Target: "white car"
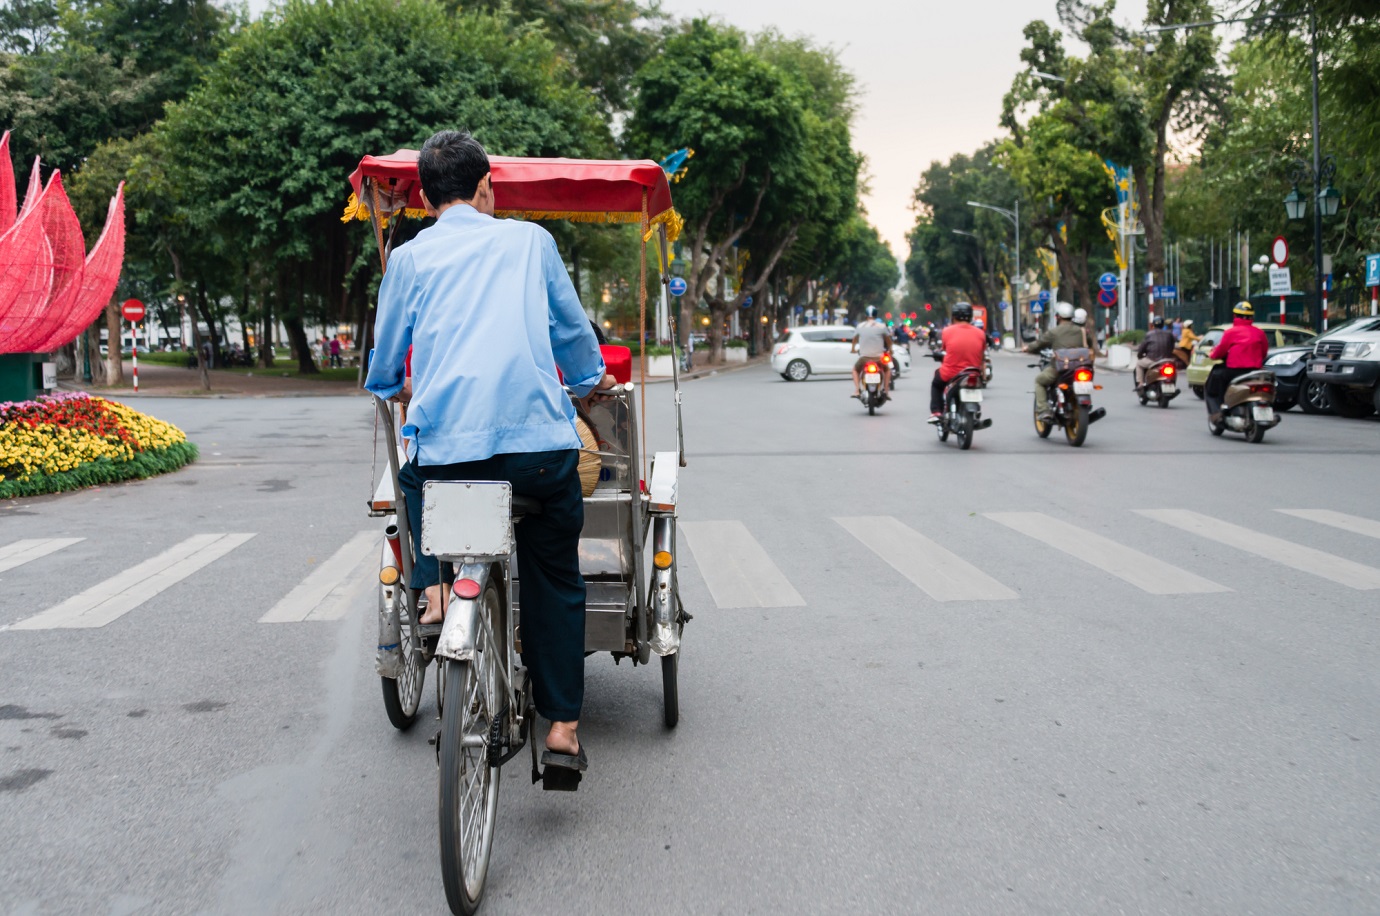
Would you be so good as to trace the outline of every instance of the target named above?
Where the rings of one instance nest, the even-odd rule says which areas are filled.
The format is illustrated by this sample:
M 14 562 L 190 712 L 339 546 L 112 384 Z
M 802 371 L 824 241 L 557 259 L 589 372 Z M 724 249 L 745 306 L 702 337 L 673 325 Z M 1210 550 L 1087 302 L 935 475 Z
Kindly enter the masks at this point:
M 774 344 L 771 359 L 772 368 L 789 381 L 803 381 L 813 374 L 850 374 L 859 356 L 851 351 L 856 331 L 853 326 L 834 326 L 806 326 L 790 329 L 784 339 L 780 339 Z M 907 374 L 911 368 L 909 348 L 903 344 L 894 348 L 898 369 L 897 378 Z

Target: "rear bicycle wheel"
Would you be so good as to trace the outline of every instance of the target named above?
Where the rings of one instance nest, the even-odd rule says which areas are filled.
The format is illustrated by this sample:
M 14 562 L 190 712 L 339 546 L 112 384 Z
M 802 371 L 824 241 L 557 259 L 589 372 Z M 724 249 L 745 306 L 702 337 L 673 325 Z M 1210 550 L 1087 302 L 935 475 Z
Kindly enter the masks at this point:
M 678 699 L 678 666 L 679 650 L 673 654 L 661 657 L 661 666 L 663 690 L 664 721 L 667 728 L 675 728 L 678 723 L 679 714 Z
M 423 691 L 426 669 L 410 641 L 412 625 L 407 613 L 405 593 L 400 587 L 394 587 L 392 600 L 399 605 L 399 647 L 402 657 L 402 666 L 396 679 L 380 676 L 384 707 L 390 723 L 398 730 L 405 731 L 415 723 Z M 380 605 L 385 600 L 380 590 Z
M 482 627 L 476 637 L 476 650 L 472 661 L 445 660 L 445 695 L 438 755 L 440 774 L 438 808 L 442 874 L 447 900 L 453 913 L 469 916 L 477 911 L 484 891 L 496 822 L 500 769 L 490 765 L 489 747 L 494 719 L 503 714 L 502 680 L 498 670 L 500 651 L 489 643 Z M 491 583 L 485 590 L 481 612 L 495 625 L 501 616 L 498 591 Z

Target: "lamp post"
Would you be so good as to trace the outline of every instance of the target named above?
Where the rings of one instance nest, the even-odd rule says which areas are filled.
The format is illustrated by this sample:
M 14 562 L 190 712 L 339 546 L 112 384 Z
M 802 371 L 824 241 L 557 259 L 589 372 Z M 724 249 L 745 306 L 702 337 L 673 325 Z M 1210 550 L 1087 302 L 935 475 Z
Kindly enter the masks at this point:
M 1315 282 L 1317 309 L 1315 325 L 1319 333 L 1326 330 L 1325 282 L 1322 243 L 1322 218 L 1335 216 L 1340 202 L 1340 195 L 1332 185 L 1331 180 L 1336 173 L 1335 161 L 1332 156 L 1322 156 L 1315 137 L 1318 129 L 1316 59 L 1314 54 L 1314 130 L 1315 138 L 1313 146 L 1314 162 L 1311 166 L 1303 160 L 1295 160 L 1290 175 L 1293 188 L 1283 201 L 1289 220 L 1302 220 L 1307 216 L 1308 200 L 1299 190 L 1299 184 L 1312 182 L 1313 216 Z
M 179 306 L 179 342 L 182 349 L 185 352 L 187 348 L 186 337 L 186 296 L 182 293 L 178 293 L 176 298 Z
M 1015 278 L 1012 292 L 1013 296 L 1011 328 L 1014 348 L 1019 348 L 1021 341 L 1020 316 L 1019 306 L 1022 277 L 1020 266 L 1020 246 L 1019 197 L 1014 204 L 1014 211 L 974 201 L 966 202 L 969 206 L 999 213 L 1011 222 L 1015 231 Z

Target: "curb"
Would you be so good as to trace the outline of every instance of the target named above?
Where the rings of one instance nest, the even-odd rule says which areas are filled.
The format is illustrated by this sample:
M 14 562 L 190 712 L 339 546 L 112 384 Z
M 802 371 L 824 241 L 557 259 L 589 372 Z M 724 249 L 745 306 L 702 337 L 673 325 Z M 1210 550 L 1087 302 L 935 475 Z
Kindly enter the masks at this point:
M 680 375 L 679 379 L 683 382 L 742 370 L 769 362 L 769 355 L 760 355 L 740 364 L 702 367 Z M 664 377 L 648 377 L 644 383 L 649 385 L 671 383 L 674 379 L 668 375 Z

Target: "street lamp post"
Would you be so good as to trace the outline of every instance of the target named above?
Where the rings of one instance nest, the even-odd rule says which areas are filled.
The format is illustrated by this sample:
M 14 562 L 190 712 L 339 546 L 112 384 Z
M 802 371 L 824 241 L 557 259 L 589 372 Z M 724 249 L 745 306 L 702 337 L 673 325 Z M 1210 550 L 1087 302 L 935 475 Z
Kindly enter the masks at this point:
M 1011 303 L 1012 319 L 1010 323 L 1013 337 L 1013 347 L 1019 349 L 1021 342 L 1020 334 L 1019 299 L 1022 276 L 1020 268 L 1020 243 L 1019 198 L 1014 203 L 1014 211 L 974 201 L 967 201 L 968 206 L 985 209 L 1001 214 L 1011 222 L 1015 231 L 1015 278 L 1012 293 L 1014 301 Z

